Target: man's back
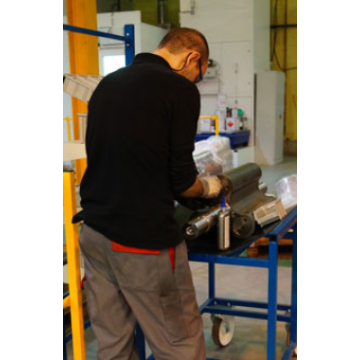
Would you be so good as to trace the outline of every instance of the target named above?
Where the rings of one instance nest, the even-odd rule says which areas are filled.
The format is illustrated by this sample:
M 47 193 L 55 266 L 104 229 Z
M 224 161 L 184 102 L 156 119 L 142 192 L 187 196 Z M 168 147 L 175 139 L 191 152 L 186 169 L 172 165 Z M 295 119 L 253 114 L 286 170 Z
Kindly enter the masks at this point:
M 168 63 L 159 56 L 151 54 L 139 54 L 135 59 L 133 64 L 105 77 L 93 94 L 89 104 L 88 127 L 86 138 L 88 166 L 81 185 L 81 204 L 84 210 L 79 215 L 86 223 L 112 240 L 124 245 L 150 249 L 168 248 L 181 242 L 181 231 L 173 217 L 174 207 L 174 195 L 183 192 L 195 182 L 197 173 L 192 157 L 200 104 L 199 94 L 196 86 L 183 77 L 172 72 Z

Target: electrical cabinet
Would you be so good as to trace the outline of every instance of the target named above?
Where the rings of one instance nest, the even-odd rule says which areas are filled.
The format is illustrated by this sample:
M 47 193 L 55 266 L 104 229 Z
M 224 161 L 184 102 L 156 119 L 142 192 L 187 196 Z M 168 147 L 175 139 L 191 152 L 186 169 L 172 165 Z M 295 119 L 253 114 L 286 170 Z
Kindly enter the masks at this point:
M 285 73 L 274 71 L 264 71 L 256 73 L 256 86 L 255 141 L 255 160 L 258 165 L 273 165 L 282 162 L 283 158 L 284 124 L 285 80 Z

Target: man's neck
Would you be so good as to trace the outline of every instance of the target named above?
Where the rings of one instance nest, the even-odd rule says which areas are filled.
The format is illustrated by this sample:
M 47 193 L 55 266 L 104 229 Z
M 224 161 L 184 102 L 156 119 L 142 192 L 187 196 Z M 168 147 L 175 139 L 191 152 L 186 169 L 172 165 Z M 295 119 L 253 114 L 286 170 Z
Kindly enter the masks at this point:
M 174 69 L 178 69 L 182 67 L 183 65 L 184 60 L 186 57 L 186 53 L 184 53 L 184 56 L 178 55 L 180 54 L 175 55 L 169 52 L 167 49 L 163 48 L 161 49 L 157 49 L 152 53 L 159 56 L 163 58 L 169 63 L 170 67 Z

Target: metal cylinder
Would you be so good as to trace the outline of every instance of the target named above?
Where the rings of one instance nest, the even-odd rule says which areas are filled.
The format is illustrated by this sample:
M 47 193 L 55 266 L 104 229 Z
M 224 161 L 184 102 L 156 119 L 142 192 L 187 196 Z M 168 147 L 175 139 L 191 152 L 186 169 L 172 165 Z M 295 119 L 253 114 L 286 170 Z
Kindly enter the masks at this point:
M 185 226 L 185 238 L 189 240 L 195 239 L 204 234 L 209 232 L 216 224 L 218 214 L 220 210 L 220 205 L 210 209 L 210 210 L 205 213 L 201 215 L 196 217 L 188 222 Z

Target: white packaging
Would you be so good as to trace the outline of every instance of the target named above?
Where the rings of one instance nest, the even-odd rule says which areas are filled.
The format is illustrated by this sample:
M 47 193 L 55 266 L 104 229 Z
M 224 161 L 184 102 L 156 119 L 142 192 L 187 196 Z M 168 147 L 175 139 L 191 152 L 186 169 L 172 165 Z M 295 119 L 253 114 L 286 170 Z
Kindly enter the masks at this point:
M 281 199 L 284 206 L 287 210 L 291 209 L 297 205 L 297 175 L 295 174 L 290 176 L 282 178 L 281 180 L 277 182 L 276 186 L 278 195 Z
M 102 79 L 102 76 L 85 75 L 69 74 L 64 74 L 63 85 L 63 91 L 80 100 L 87 102 L 89 101 L 93 92 L 96 88 L 98 84 Z

